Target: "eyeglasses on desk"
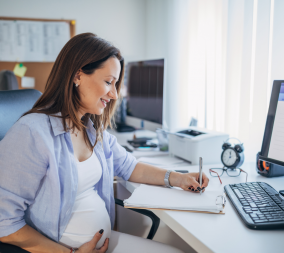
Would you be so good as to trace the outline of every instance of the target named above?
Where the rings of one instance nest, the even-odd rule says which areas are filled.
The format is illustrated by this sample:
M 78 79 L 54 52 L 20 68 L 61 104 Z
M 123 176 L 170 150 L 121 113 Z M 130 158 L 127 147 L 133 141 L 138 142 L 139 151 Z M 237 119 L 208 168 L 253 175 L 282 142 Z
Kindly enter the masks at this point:
M 247 183 L 247 179 L 248 173 L 247 172 L 240 168 L 228 168 L 225 167 L 221 168 L 215 168 L 209 169 L 210 175 L 213 177 L 218 177 L 221 184 L 222 184 L 221 178 L 220 177 L 224 174 L 222 173 L 226 172 L 228 176 L 233 177 L 238 177 L 241 173 L 242 172 L 246 174 L 246 181 Z

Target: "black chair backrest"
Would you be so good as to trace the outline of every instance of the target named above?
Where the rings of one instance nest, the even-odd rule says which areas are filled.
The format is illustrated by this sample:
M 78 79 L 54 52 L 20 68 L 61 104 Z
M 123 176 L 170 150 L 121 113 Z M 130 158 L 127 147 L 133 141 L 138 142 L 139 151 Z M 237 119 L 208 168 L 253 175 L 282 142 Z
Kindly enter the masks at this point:
M 21 90 L 0 91 L 0 141 L 2 140 L 7 132 L 16 121 L 26 112 L 31 109 L 42 93 L 36 90 L 32 89 L 24 89 Z
M 15 75 L 12 71 L 8 70 L 4 70 L 0 71 L 0 90 L 12 90 L 19 89 L 18 81 L 17 80 Z

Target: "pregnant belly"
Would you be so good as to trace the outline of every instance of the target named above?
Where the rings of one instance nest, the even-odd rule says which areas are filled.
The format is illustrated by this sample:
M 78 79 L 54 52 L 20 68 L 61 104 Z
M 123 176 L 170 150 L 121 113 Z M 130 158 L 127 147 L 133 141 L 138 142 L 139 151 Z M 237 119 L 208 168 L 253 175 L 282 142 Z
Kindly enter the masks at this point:
M 72 215 L 66 228 L 59 242 L 64 245 L 75 248 L 79 248 L 83 244 L 91 240 L 93 237 L 100 229 L 104 229 L 104 233 L 102 237 L 98 243 L 96 247 L 98 249 L 103 245 L 106 238 L 110 238 L 111 230 L 111 226 L 110 219 L 103 200 L 100 197 L 92 188 L 86 192 L 83 193 L 76 198 L 73 210 Z

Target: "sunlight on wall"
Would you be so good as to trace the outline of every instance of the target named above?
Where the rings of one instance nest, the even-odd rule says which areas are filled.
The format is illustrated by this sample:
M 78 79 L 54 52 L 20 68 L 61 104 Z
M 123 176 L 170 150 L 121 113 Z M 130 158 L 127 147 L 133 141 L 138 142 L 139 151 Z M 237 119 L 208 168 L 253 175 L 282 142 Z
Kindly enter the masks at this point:
M 269 53 L 268 70 L 267 87 L 267 112 L 268 110 L 269 104 L 271 91 L 272 87 L 271 76 L 272 55 L 273 31 L 274 12 L 274 0 L 271 0 L 270 11 L 270 19 L 269 36 Z
M 226 42 L 224 39 L 224 34 L 226 34 L 226 23 L 224 19 L 226 16 L 226 11 L 224 11 L 223 1 L 217 0 L 206 0 L 204 1 L 197 1 L 194 7 L 194 11 L 192 10 L 190 14 L 189 29 L 189 58 L 188 85 L 191 87 L 188 95 L 190 99 L 189 109 L 190 115 L 198 119 L 198 125 L 201 127 L 205 127 L 211 129 L 217 129 L 220 131 L 224 130 L 224 100 L 221 98 L 224 97 L 225 81 L 224 65 L 225 57 Z
M 252 36 L 252 40 L 251 61 L 251 71 L 250 90 L 250 107 L 249 105 L 250 110 L 249 119 L 250 123 L 252 122 L 253 104 L 254 83 L 255 71 L 255 64 L 256 38 L 257 19 L 257 10 L 258 0 L 254 0 L 253 9 L 253 25 Z

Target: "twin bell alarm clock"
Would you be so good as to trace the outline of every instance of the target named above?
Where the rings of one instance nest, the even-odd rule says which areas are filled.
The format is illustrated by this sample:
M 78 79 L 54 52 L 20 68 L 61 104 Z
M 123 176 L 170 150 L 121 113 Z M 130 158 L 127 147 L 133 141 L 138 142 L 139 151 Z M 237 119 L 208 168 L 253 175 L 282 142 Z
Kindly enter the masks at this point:
M 228 138 L 222 146 L 223 151 L 222 152 L 221 156 L 221 160 L 225 167 L 228 168 L 235 169 L 233 168 L 238 168 L 243 164 L 244 160 L 244 148 L 243 143 L 240 142 L 237 138 Z M 233 139 L 234 139 L 238 141 L 239 142 L 238 144 L 234 144 L 228 141 L 232 140 Z

